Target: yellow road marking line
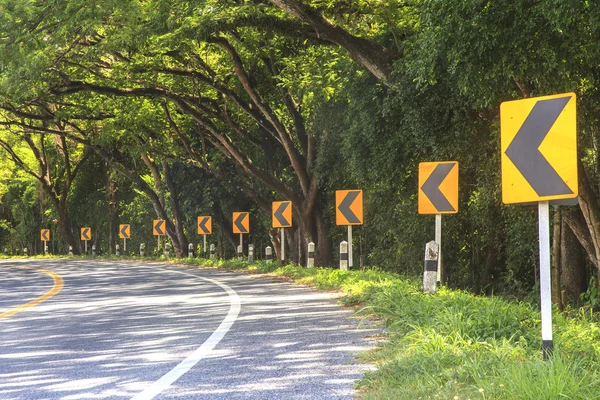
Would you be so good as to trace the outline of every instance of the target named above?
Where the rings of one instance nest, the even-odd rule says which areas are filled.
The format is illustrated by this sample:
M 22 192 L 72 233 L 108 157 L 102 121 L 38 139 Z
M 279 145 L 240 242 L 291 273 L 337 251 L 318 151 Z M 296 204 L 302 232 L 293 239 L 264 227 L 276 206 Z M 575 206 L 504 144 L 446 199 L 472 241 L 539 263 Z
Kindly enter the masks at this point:
M 47 300 L 60 292 L 64 285 L 63 278 L 59 275 L 51 271 L 40 268 L 29 267 L 27 266 L 19 266 L 19 268 L 29 269 L 38 271 L 46 274 L 52 277 L 54 281 L 53 287 L 47 292 L 41 296 L 25 304 L 16 307 L 6 312 L 0 313 L 0 319 L 9 317 L 26 310 L 27 309 L 35 306 Z

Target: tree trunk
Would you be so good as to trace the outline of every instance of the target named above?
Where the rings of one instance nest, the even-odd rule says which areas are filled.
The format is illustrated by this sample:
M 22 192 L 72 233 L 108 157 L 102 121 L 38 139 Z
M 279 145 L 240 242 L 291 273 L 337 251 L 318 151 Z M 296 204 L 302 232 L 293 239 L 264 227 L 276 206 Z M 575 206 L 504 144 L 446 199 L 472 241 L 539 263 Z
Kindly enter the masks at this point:
M 71 222 L 66 209 L 66 200 L 61 199 L 55 201 L 55 205 L 58 213 L 58 227 L 67 245 L 67 250 L 70 245 L 72 248 L 73 254 L 77 255 L 81 254 L 80 241 L 76 240 L 71 227 Z
M 106 163 L 107 172 L 106 177 L 107 177 L 106 186 L 106 197 L 108 209 L 109 244 L 108 254 L 112 254 L 117 243 L 118 233 L 118 220 L 117 197 L 115 183 L 108 163 Z
M 574 233 L 568 227 L 565 221 L 563 220 L 561 230 L 560 261 L 560 280 L 561 288 L 566 291 L 567 301 L 573 304 L 577 304 L 581 294 L 586 290 L 586 283 L 585 252 Z
M 175 222 L 175 231 L 177 238 L 177 246 L 173 242 L 175 251 L 177 258 L 182 258 L 186 256 L 189 242 L 184 232 L 183 221 L 180 206 L 178 191 L 172 178 L 170 168 L 167 162 L 162 161 L 163 172 L 169 193 L 170 201 L 171 199 L 171 206 Z
M 553 219 L 553 235 L 551 265 L 551 293 L 552 303 L 559 307 L 562 310 L 564 306 L 561 300 L 561 266 L 562 262 L 561 255 L 561 247 L 563 243 L 562 236 L 562 231 L 566 224 L 562 221 L 560 209 L 559 207 L 555 207 Z

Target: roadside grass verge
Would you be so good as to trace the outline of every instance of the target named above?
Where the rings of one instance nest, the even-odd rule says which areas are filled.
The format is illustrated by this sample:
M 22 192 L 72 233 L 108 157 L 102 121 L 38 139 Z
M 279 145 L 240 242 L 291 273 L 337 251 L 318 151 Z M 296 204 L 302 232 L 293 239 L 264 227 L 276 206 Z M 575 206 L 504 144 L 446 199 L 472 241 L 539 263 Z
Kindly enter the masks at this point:
M 340 301 L 343 305 L 355 307 L 357 314 L 380 320 L 385 327 L 384 340 L 375 348 L 360 355 L 361 360 L 375 365 L 377 369 L 368 372 L 356 385 L 362 399 L 529 399 L 533 400 L 558 399 L 600 399 L 600 316 L 589 310 L 571 310 L 564 313 L 554 312 L 553 328 L 555 349 L 554 356 L 548 361 L 543 361 L 541 354 L 541 325 L 538 305 L 495 297 L 476 296 L 464 291 L 439 288 L 435 295 L 423 294 L 420 279 L 408 278 L 376 269 L 348 271 L 326 268 L 310 268 L 274 263 L 257 262 L 249 266 L 246 262 L 233 260 L 178 259 L 169 262 L 188 265 L 273 274 L 300 284 L 310 285 L 322 290 L 334 290 L 343 293 Z M 143 260 L 166 261 L 160 258 L 144 258 Z M 117 259 L 114 255 L 100 258 Z

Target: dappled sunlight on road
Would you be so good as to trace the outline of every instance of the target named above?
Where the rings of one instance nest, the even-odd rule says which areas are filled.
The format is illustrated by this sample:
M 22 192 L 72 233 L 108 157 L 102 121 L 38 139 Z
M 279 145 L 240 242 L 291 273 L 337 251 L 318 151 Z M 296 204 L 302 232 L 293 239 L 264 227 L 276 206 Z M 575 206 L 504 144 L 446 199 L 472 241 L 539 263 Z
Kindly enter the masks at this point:
M 363 339 L 369 332 L 368 323 L 358 331 L 359 320 L 351 318 L 351 311 L 340 309 L 328 294 L 268 279 L 236 274 L 134 263 L 121 264 L 78 261 L 45 261 L 40 263 L 64 277 L 64 290 L 53 298 L 27 311 L 0 321 L 0 399 L 90 399 L 131 398 L 159 379 L 206 341 L 224 319 L 230 308 L 230 296 L 221 288 L 192 275 L 205 276 L 229 286 L 239 294 L 242 306 L 239 316 L 217 347 L 157 398 L 220 398 L 224 399 L 279 398 L 311 399 L 352 398 L 353 382 L 361 376 L 361 369 L 351 355 L 371 345 Z M 4 274 L 0 279 L 0 307 L 8 308 L 30 300 L 52 287 L 51 280 L 14 268 L 7 275 L 6 266 L 0 265 Z

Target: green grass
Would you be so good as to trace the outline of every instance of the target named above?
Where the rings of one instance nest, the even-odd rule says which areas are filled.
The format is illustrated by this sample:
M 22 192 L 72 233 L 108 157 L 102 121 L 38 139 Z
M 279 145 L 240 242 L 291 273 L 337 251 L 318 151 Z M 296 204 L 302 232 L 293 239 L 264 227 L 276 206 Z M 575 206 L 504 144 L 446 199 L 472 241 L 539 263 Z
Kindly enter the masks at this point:
M 378 347 L 359 356 L 362 361 L 375 365 L 376 369 L 367 373 L 357 385 L 362 399 L 536 399 L 600 399 L 600 317 L 591 311 L 573 310 L 568 313 L 554 312 L 554 327 L 555 355 L 550 361 L 543 361 L 541 355 L 541 334 L 539 305 L 499 298 L 476 296 L 463 291 L 440 288 L 434 296 L 422 293 L 420 279 L 407 278 L 375 269 L 360 271 L 342 271 L 325 268 L 304 268 L 297 266 L 258 262 L 250 267 L 245 262 L 226 260 L 180 259 L 172 262 L 189 265 L 273 274 L 324 290 L 335 290 L 343 293 L 341 304 L 355 307 L 358 314 L 381 321 L 385 328 L 384 339 Z

